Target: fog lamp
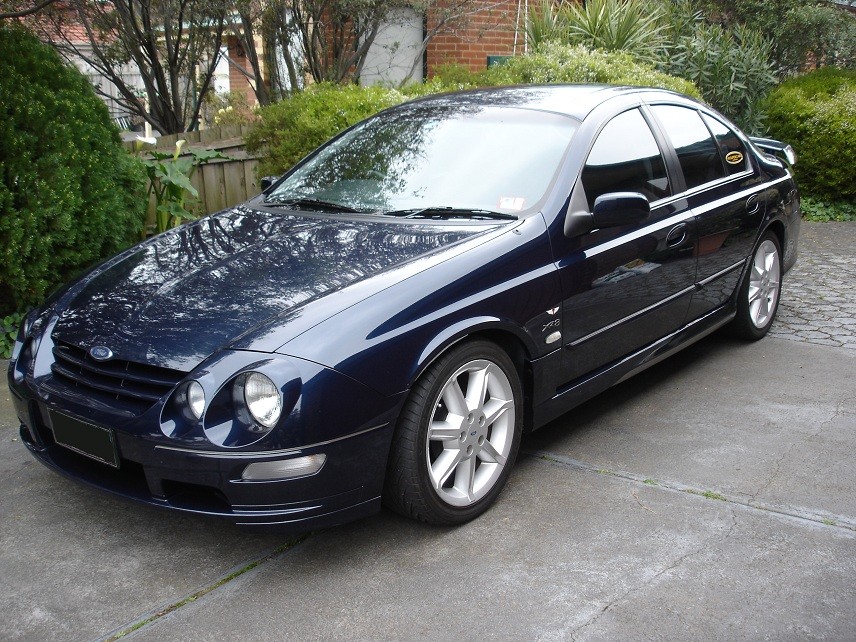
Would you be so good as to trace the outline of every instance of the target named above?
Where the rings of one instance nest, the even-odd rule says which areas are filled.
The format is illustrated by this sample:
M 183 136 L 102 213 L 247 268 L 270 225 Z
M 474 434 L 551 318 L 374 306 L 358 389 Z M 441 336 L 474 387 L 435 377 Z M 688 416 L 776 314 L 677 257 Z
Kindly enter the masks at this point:
M 317 473 L 326 462 L 326 454 L 314 454 L 306 456 L 281 460 L 251 463 L 244 470 L 242 474 L 242 480 L 249 481 L 265 481 L 292 478 L 311 475 Z

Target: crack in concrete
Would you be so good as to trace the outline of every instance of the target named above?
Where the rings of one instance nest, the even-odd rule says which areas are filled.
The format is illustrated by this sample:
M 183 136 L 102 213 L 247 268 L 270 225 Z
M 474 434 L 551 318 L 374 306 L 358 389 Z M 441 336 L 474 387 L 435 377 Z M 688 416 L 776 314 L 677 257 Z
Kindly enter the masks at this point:
M 712 542 L 719 539 L 724 542 L 731 536 L 737 525 L 737 519 L 735 509 L 730 509 L 732 519 L 729 527 L 724 536 L 720 533 L 716 533 L 707 538 L 693 550 L 685 553 L 637 586 L 631 588 L 611 600 L 586 622 L 573 630 L 570 634 L 572 640 L 576 642 L 578 634 L 584 629 L 594 624 L 611 609 L 632 595 L 649 587 L 659 578 L 665 574 L 676 569 L 689 559 L 705 551 Z
M 126 636 L 136 632 L 187 605 L 192 603 L 250 571 L 275 558 L 298 545 L 310 535 L 306 534 L 297 538 L 289 540 L 277 547 L 269 549 L 260 556 L 228 571 L 212 582 L 202 586 L 178 600 L 155 609 L 144 614 L 132 621 L 122 625 L 97 640 L 101 642 L 114 642 Z
M 684 493 L 725 502 L 729 504 L 742 506 L 758 511 L 777 514 L 790 518 L 826 527 L 839 528 L 856 534 L 856 518 L 801 507 L 773 504 L 759 501 L 750 495 L 743 495 L 749 499 L 733 496 L 729 497 L 716 491 L 701 489 L 678 482 L 658 479 L 625 471 L 609 470 L 559 454 L 546 451 L 525 451 L 521 453 L 553 464 L 582 470 L 588 472 L 620 478 L 640 484 L 650 488 L 659 488 L 667 491 Z
M 775 469 L 769 479 L 756 490 L 751 496 L 751 500 L 755 501 L 759 495 L 768 489 L 777 478 L 780 472 L 782 463 L 788 458 L 793 450 L 804 441 L 808 441 L 818 438 L 826 429 L 826 427 L 843 414 L 843 409 L 846 404 L 856 399 L 856 395 L 840 400 L 836 404 L 834 412 L 830 418 L 820 423 L 818 430 L 799 442 L 792 442 L 790 446 L 777 460 L 775 465 Z

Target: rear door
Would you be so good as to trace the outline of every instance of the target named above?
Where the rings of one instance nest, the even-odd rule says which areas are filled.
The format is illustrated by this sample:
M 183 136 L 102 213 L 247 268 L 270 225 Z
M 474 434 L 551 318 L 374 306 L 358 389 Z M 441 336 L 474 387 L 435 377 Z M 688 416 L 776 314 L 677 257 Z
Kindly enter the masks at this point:
M 760 178 L 752 166 L 751 157 L 743 142 L 731 128 L 717 118 L 691 107 L 655 104 L 650 106 L 650 110 L 674 148 L 685 182 L 684 197 L 692 210 L 697 231 L 696 252 L 698 259 L 698 289 L 692 299 L 688 320 L 697 318 L 728 303 L 739 284 L 745 260 L 750 254 L 765 211 L 765 200 L 759 191 Z

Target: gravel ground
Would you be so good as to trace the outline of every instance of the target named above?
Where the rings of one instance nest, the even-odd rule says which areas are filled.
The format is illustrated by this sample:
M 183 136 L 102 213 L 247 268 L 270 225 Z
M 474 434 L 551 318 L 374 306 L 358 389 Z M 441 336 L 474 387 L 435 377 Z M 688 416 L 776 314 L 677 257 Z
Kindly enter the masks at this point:
M 785 277 L 778 316 L 770 332 L 771 335 L 792 340 L 856 350 L 856 258 L 853 253 L 856 248 L 856 223 L 816 223 L 802 222 L 798 262 Z

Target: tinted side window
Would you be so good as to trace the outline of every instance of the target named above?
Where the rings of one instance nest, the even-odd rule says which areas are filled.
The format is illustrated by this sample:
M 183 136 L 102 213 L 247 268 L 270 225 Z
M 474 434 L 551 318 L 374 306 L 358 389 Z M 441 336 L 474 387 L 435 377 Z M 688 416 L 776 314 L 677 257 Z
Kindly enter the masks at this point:
M 743 144 L 736 133 L 719 121 L 703 113 L 703 118 L 708 127 L 713 134 L 725 163 L 726 172 L 730 175 L 749 169 L 749 159 Z
M 676 150 L 688 189 L 725 177 L 725 172 L 717 145 L 698 113 L 694 110 L 682 107 L 662 105 L 652 106 L 652 110 L 663 125 Z
M 597 197 L 606 193 L 623 191 L 640 192 L 651 202 L 670 195 L 671 191 L 664 161 L 655 139 L 646 122 L 639 111 L 635 109 L 616 116 L 601 131 L 589 155 L 582 173 L 582 182 L 591 211 Z

